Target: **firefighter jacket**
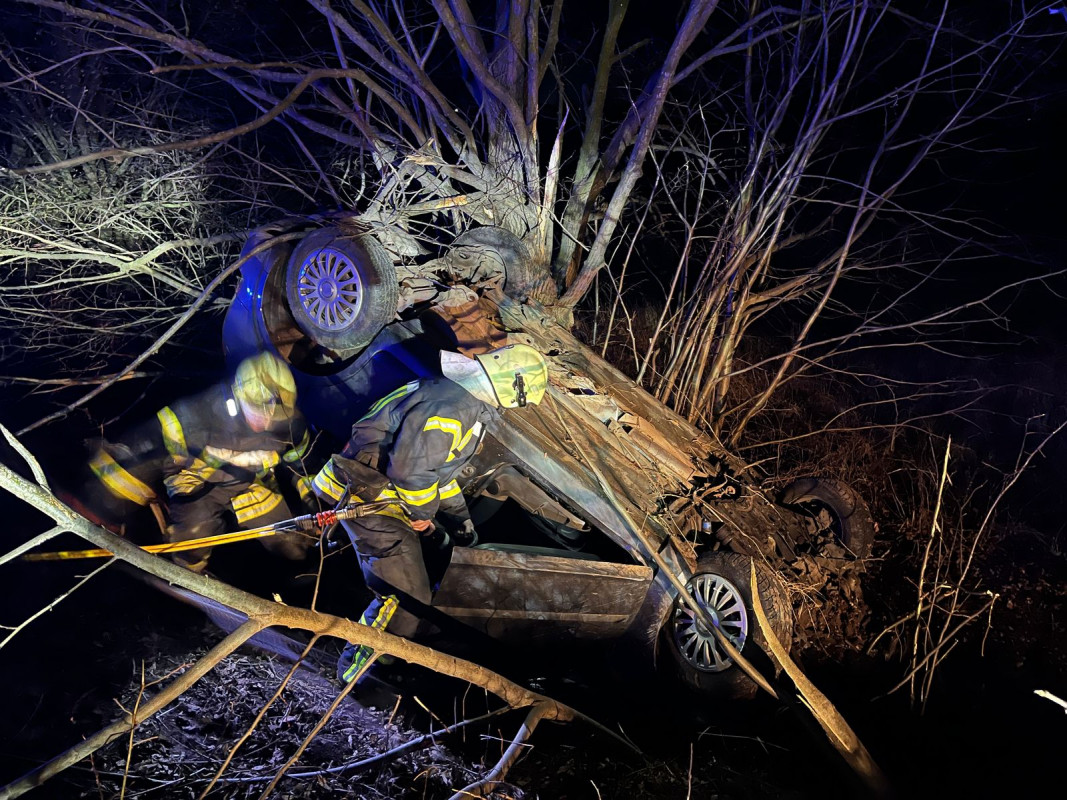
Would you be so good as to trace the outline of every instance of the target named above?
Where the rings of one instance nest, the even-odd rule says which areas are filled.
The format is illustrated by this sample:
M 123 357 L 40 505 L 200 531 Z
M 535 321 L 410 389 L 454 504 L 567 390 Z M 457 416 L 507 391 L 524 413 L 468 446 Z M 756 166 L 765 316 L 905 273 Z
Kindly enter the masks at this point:
M 469 513 L 456 477 L 477 450 L 487 426 L 497 412 L 448 378 L 409 382 L 377 401 L 353 427 L 350 440 L 340 455 L 372 467 L 388 478 L 389 484 L 374 498 L 351 497 L 358 501 L 395 498 L 402 502 L 410 519 L 430 520 L 440 510 L 468 520 Z M 319 493 L 339 502 L 345 490 L 344 478 L 331 460 L 315 478 L 314 484 Z M 383 513 L 400 518 L 406 518 L 398 506 Z
M 260 433 L 250 428 L 227 384 L 218 384 L 197 395 L 180 400 L 158 411 L 156 417 L 128 431 L 114 443 L 104 443 L 90 463 L 91 469 L 113 494 L 143 506 L 159 501 L 158 493 L 163 490 L 168 498 L 193 499 L 217 486 L 249 488 L 232 499 L 232 507 L 241 525 L 274 509 L 284 500 L 274 475 L 274 467 L 283 463 L 291 468 L 295 485 L 303 498 L 310 490 L 309 481 L 300 479 L 301 461 L 309 449 L 309 432 L 301 414 Z

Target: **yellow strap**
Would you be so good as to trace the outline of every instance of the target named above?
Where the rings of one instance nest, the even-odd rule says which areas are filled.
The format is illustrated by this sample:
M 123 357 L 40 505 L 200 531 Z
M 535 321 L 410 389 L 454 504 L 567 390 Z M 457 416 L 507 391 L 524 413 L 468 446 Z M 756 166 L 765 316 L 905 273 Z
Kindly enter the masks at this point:
M 102 449 L 90 462 L 90 469 L 105 486 L 116 495 L 142 506 L 147 506 L 156 499 L 156 494 L 151 488 L 131 474 Z
M 146 552 L 158 554 L 185 551 L 207 546 L 215 546 L 274 535 L 279 532 L 271 526 L 264 527 L 184 541 L 154 545 L 140 546 Z M 28 561 L 48 561 L 106 557 L 114 554 L 110 551 L 105 549 L 89 549 L 85 550 L 52 552 L 24 555 L 22 559 Z

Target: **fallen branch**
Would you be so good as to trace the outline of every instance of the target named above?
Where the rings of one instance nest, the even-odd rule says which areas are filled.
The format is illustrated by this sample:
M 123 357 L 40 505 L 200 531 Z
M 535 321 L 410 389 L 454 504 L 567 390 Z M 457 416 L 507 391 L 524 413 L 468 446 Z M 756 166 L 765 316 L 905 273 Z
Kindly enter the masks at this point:
M 512 708 L 537 707 L 536 719 L 583 720 L 629 747 L 625 740 L 572 708 L 519 685 L 483 667 L 352 621 L 305 609 L 287 606 L 260 598 L 215 580 L 191 572 L 162 558 L 147 553 L 132 543 L 92 523 L 64 504 L 49 492 L 0 463 L 0 486 L 52 518 L 63 528 L 115 554 L 116 558 L 157 577 L 230 607 L 246 615 L 249 619 L 186 673 L 145 706 L 143 714 L 137 721 L 127 717 L 114 723 L 60 756 L 0 790 L 0 800 L 17 797 L 90 754 L 179 696 L 214 665 L 240 645 L 265 628 L 279 626 L 309 631 L 314 636 L 336 636 L 356 645 L 368 645 L 379 655 L 387 654 L 427 668 L 443 675 L 467 681 L 495 695 Z
M 495 765 L 482 779 L 465 787 L 452 796 L 451 800 L 466 800 L 487 796 L 501 783 L 504 777 L 526 747 L 528 742 L 539 722 L 547 716 L 550 710 L 544 703 L 538 703 L 531 708 L 522 725 L 509 746 Z
M 114 563 L 114 559 L 110 559 L 78 582 L 75 586 L 63 594 L 55 598 L 45 606 L 29 617 L 17 626 L 11 629 L 11 633 L 0 641 L 0 650 L 4 647 L 21 631 L 32 622 L 52 610 L 77 590 L 105 569 Z

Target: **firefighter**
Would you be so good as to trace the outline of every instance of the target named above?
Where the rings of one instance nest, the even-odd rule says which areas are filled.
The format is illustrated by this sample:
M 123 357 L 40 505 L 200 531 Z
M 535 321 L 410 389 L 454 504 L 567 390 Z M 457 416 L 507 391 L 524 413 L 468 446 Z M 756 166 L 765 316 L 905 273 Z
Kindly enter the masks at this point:
M 434 517 L 443 512 L 457 521 L 452 537 L 459 546 L 472 546 L 478 542 L 457 476 L 478 449 L 488 423 L 500 410 L 540 403 L 547 387 L 547 366 L 541 354 L 525 344 L 508 345 L 471 358 L 456 353 L 441 351 L 442 378 L 410 382 L 378 400 L 352 428 L 351 438 L 338 457 L 333 457 L 313 480 L 319 495 L 337 502 L 349 491 L 349 502 L 396 499 L 397 503 L 378 513 L 342 523 L 355 547 L 366 583 L 375 595 L 359 622 L 409 638 L 415 634 L 419 619 L 400 605 L 404 595 L 423 605 L 430 603 L 431 593 L 419 537 L 434 532 Z M 346 645 L 338 664 L 338 679 L 347 683 L 357 676 L 374 653 L 370 647 Z
M 241 361 L 232 380 L 214 385 L 205 391 L 162 408 L 153 419 L 125 433 L 116 443 L 104 442 L 90 462 L 90 469 L 109 491 L 106 499 L 113 510 L 122 503 L 153 507 L 159 518 L 163 504 L 171 522 L 163 529 L 168 542 L 179 542 L 225 533 L 234 516 L 239 529 L 249 529 L 282 521 L 291 515 L 278 482 L 276 467 L 282 466 L 302 498 L 310 497 L 310 480 L 302 475 L 302 460 L 308 451 L 310 438 L 305 421 L 296 408 L 296 386 L 288 365 L 272 354 L 261 353 Z M 260 540 L 270 552 L 292 560 L 303 559 L 307 547 L 296 534 L 280 534 Z M 200 573 L 208 565 L 210 547 L 173 553 L 174 562 Z

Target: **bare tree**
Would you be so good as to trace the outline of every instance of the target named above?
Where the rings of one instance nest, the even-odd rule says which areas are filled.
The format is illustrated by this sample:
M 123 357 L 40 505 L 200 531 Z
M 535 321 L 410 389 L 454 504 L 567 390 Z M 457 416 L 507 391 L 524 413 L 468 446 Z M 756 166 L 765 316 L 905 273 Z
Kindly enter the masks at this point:
M 47 54 L 20 41 L 3 43 L 4 88 L 18 112 L 1 172 L 0 321 L 27 334 L 3 341 L 10 351 L 53 344 L 74 372 L 131 373 L 202 309 L 223 306 L 217 295 L 234 269 L 231 244 L 247 229 L 273 217 L 343 208 L 378 236 L 398 262 L 417 260 L 472 225 L 502 225 L 527 243 L 541 278 L 530 294 L 566 320 L 601 276 L 614 283 L 602 347 L 624 330 L 634 371 L 664 402 L 737 444 L 785 386 L 817 370 L 877 384 L 860 360 L 874 344 L 941 349 L 973 339 L 967 325 L 998 320 L 997 302 L 1022 282 L 1048 277 L 1037 272 L 974 286 L 970 295 L 954 297 L 941 282 L 995 251 L 974 242 L 990 233 L 972 220 L 944 212 L 953 194 L 933 177 L 956 153 L 986 146 L 979 134 L 1016 107 L 1041 58 L 1015 59 L 1023 43 L 1053 50 L 1064 33 L 1041 26 L 1050 8 L 1003 5 L 999 17 L 978 20 L 945 4 L 920 19 L 887 2 L 840 0 L 721 7 L 715 0 L 685 2 L 660 48 L 633 31 L 629 0 L 609 4 L 601 18 L 579 3 L 433 1 L 265 4 L 259 11 L 287 29 L 283 47 L 226 4 L 99 3 L 17 0 L 23 25 L 45 25 L 64 46 Z M 778 349 L 742 352 L 754 332 L 772 324 L 785 333 Z M 631 288 L 644 273 L 660 283 L 651 312 Z M 888 405 L 921 390 L 903 379 L 890 387 Z M 297 624 L 297 617 L 257 607 L 267 620 Z M 70 355 L 70 331 L 89 344 Z
M 32 278 L 4 287 L 26 321 L 44 317 L 33 305 L 68 284 L 84 292 L 69 297 L 70 313 L 99 307 L 89 288 L 120 274 L 153 284 L 138 297 L 145 311 L 96 326 L 113 332 L 162 324 L 203 281 L 170 262 L 204 265 L 205 247 L 218 257 L 221 239 L 276 212 L 346 207 L 372 228 L 399 260 L 415 258 L 473 224 L 501 225 L 525 240 L 543 276 L 532 294 L 566 318 L 610 260 L 621 268 L 639 237 L 656 250 L 648 272 L 663 275 L 665 250 L 674 261 L 652 329 L 633 338 L 637 372 L 662 400 L 738 442 L 783 384 L 831 363 L 847 364 L 876 345 L 946 348 L 974 336 L 963 327 L 999 317 L 994 307 L 1020 280 L 993 281 L 960 296 L 934 288 L 973 272 L 977 260 L 1005 257 L 986 245 L 992 232 L 965 215 L 945 210 L 960 192 L 937 177 L 957 153 L 979 154 L 995 124 L 1026 102 L 1025 85 L 1064 38 L 1043 7 L 1006 6 L 979 21 L 945 3 L 915 16 L 885 2 L 753 3 L 740 15 L 706 0 L 685 4 L 662 50 L 634 36 L 629 2 L 609 4 L 605 17 L 556 2 L 394 4 L 309 2 L 275 13 L 304 37 L 298 55 L 263 38 L 232 43 L 221 32 L 243 22 L 218 9 L 179 19 L 140 3 L 112 9 L 53 0 L 19 0 L 35 18 L 60 26 L 66 46 L 57 60 L 9 47 L 7 88 L 66 112 L 75 148 L 40 147 L 11 161 L 4 192 L 21 219 L 9 232 L 8 265 L 49 262 L 70 284 Z M 102 204 L 94 175 L 134 161 L 147 163 L 158 187 L 189 186 L 186 176 L 223 190 L 213 209 L 231 205 L 225 219 L 200 221 L 208 206 L 175 198 L 187 215 L 158 221 L 132 251 L 80 242 L 69 231 L 93 231 L 92 219 L 29 220 L 53 179 L 97 192 L 93 214 L 121 219 L 139 207 L 125 192 L 110 192 Z M 93 74 L 122 75 L 144 89 L 137 101 L 81 102 Z M 790 341 L 762 358 L 735 360 L 754 326 L 788 328 Z M 766 375 L 731 395 L 738 378 L 755 369 Z M 594 35 L 587 53 L 575 49 L 575 36 Z
M 201 136 L 168 143 L 125 143 L 16 170 L 25 175 L 174 150 L 200 150 L 257 129 L 278 118 L 298 141 L 324 138 L 362 153 L 361 170 L 372 166 L 376 174 L 358 208 L 364 221 L 387 227 L 398 255 L 413 255 L 421 250 L 411 234 L 411 218 L 448 211 L 446 222 L 462 230 L 472 221 L 505 226 L 528 241 L 542 266 L 552 261 L 565 290 L 563 305 L 574 306 L 602 265 L 619 216 L 638 178 L 666 98 L 717 4 L 708 0 L 692 2 L 679 21 L 675 38 L 661 59 L 647 65 L 649 85 L 632 99 L 622 119 L 609 127 L 605 109 L 609 91 L 622 75 L 617 39 L 628 3 L 612 5 L 603 35 L 588 108 L 576 109 L 557 52 L 563 2 L 545 8 L 538 2 L 501 4 L 489 15 L 465 3 L 433 3 L 433 9 L 356 2 L 342 10 L 320 0 L 309 0 L 309 12 L 297 20 L 314 51 L 303 59 L 252 63 L 186 35 L 176 22 L 139 8 L 108 12 L 45 0 L 31 4 L 61 12 L 74 24 L 104 40 L 118 40 L 152 67 L 153 74 L 192 69 L 209 73 L 249 105 L 251 121 Z M 578 134 L 583 140 L 572 178 L 564 176 L 563 139 Z M 340 199 L 335 176 L 303 148 L 323 176 L 323 192 Z M 607 209 L 591 243 L 587 224 L 592 211 L 607 196 Z M 559 102 L 546 112 L 541 98 L 554 92 Z M 207 38 L 215 33 L 206 19 L 200 34 Z M 556 206 L 564 208 L 560 225 L 556 223 Z M 554 260 L 551 253 L 555 240 L 562 242 Z M 465 80 L 455 80 L 457 62 Z
M 1010 233 L 976 217 L 970 207 L 966 172 L 952 178 L 962 159 L 978 160 L 1014 135 L 1009 121 L 1028 107 L 1027 83 L 1037 81 L 1046 59 L 1062 45 L 1064 33 L 1043 8 L 1004 6 L 977 31 L 966 12 L 943 3 L 928 19 L 909 16 L 890 3 L 847 3 L 765 7 L 752 3 L 731 53 L 719 57 L 716 71 L 704 70 L 692 101 L 666 110 L 651 152 L 655 171 L 647 207 L 633 212 L 629 245 L 649 266 L 624 258 L 615 274 L 646 275 L 655 312 L 632 342 L 635 371 L 660 399 L 739 444 L 750 424 L 786 383 L 814 372 L 882 392 L 875 405 L 901 406 L 912 394 L 933 395 L 902 373 L 894 379 L 871 368 L 873 350 L 971 353 L 984 337 L 1003 338 L 1009 304 L 1023 285 L 1062 277 L 1061 267 L 1028 264 L 1009 245 Z M 754 329 L 777 337 L 774 347 L 752 347 Z M 940 389 L 958 405 L 962 385 L 946 382 Z M 665 252 L 674 260 L 668 273 Z

